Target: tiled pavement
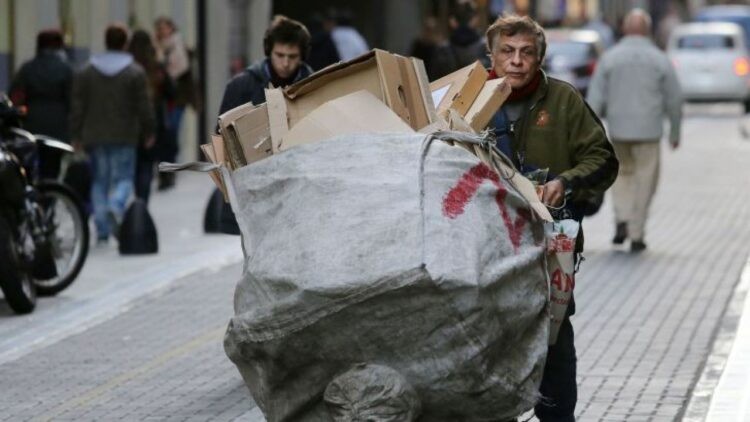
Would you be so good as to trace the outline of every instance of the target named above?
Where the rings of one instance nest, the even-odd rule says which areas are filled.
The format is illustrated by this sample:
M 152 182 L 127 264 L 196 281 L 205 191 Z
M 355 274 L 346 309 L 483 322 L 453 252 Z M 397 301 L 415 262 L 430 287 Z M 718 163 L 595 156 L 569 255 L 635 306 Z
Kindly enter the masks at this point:
M 605 209 L 585 225 L 587 253 L 576 287 L 577 314 L 573 319 L 579 358 L 579 395 L 578 418 L 582 421 L 665 421 L 680 420 L 711 347 L 716 330 L 748 256 L 750 236 L 750 191 L 747 187 L 750 180 L 747 163 L 750 158 L 750 143 L 741 139 L 737 133 L 736 116 L 708 115 L 688 111 L 690 117 L 684 127 L 684 145 L 676 152 L 663 148 L 661 182 L 652 210 L 647 232 L 648 251 L 636 256 L 608 244 L 613 230 L 610 204 L 605 204 Z
M 134 308 L 120 316 L 51 346 L 31 353 L 18 360 L 0 366 L 0 421 L 107 421 L 114 420 L 147 421 L 165 420 L 174 421 L 232 421 L 248 413 L 254 406 L 237 371 L 224 354 L 221 340 L 232 311 L 232 292 L 240 273 L 240 265 L 234 265 L 218 271 L 205 271 L 182 280 L 160 296 L 142 298 Z
M 579 355 L 579 404 L 577 413 L 579 421 L 679 421 L 708 355 L 723 314 L 748 255 L 750 196 L 746 167 L 750 159 L 750 142 L 744 144 L 737 134 L 736 115 L 703 115 L 694 112 L 685 124 L 685 144 L 678 152 L 663 150 L 662 180 L 648 227 L 648 251 L 636 256 L 608 244 L 612 230 L 610 204 L 585 224 L 587 253 L 576 288 L 577 314 L 573 319 Z M 240 270 L 236 265 L 213 273 L 205 272 L 182 279 L 166 291 L 142 299 L 122 315 L 0 367 L 0 420 L 256 420 L 257 413 L 237 373 L 222 351 L 221 337 L 231 312 L 232 291 Z

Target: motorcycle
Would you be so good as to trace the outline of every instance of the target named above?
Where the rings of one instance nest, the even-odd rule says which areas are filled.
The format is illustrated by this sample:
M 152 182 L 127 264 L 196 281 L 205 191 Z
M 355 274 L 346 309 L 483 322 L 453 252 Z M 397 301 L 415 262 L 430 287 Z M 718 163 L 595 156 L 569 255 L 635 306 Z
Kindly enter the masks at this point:
M 35 308 L 37 295 L 54 295 L 66 288 L 76 279 L 87 257 L 89 241 L 89 231 L 87 219 L 82 203 L 69 187 L 54 180 L 42 180 L 39 176 L 39 151 L 43 148 L 49 148 L 66 153 L 74 153 L 73 148 L 64 143 L 45 136 L 34 135 L 22 129 L 20 123 L 24 113 L 22 108 L 15 107 L 5 94 L 0 93 L 0 287 L 9 306 L 17 313 L 29 313 Z

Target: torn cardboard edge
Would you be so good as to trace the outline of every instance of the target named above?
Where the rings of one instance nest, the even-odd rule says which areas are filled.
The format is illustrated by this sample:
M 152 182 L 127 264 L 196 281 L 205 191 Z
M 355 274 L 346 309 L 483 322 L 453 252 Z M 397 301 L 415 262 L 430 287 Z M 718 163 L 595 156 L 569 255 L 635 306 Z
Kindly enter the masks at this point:
M 450 109 L 456 110 L 461 116 L 465 116 L 486 82 L 489 74 L 479 60 L 437 80 L 430 83 L 431 99 L 435 102 L 434 106 L 436 110 L 437 115 L 445 117 Z
M 273 153 L 271 141 L 269 118 L 267 107 L 265 103 L 258 106 L 254 106 L 248 103 L 228 111 L 220 116 L 218 122 L 221 135 L 225 159 L 221 161 L 228 163 L 229 168 L 233 170 L 267 157 Z
M 419 129 L 434 122 L 436 115 L 429 91 L 427 78 L 423 63 L 417 59 L 400 56 L 379 49 L 375 49 L 350 61 L 332 65 L 274 94 L 272 89 L 266 91 L 274 145 L 278 143 L 280 138 L 298 122 L 322 103 L 362 89 L 369 91 L 388 106 L 415 130 Z M 286 108 L 286 121 L 273 114 Z M 283 97 L 286 104 L 281 103 Z

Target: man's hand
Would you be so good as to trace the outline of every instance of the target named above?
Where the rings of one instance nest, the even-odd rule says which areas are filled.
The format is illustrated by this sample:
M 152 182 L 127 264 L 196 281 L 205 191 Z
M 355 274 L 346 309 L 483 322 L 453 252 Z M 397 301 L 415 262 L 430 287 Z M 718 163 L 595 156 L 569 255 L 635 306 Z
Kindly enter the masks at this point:
M 73 147 L 74 151 L 78 153 L 83 151 L 83 146 L 80 140 L 72 140 L 71 145 Z
M 564 197 L 565 191 L 563 183 L 558 178 L 544 184 L 544 191 L 542 201 L 545 205 L 554 207 L 558 207 L 562 204 Z
M 679 147 L 679 141 L 675 142 L 670 142 L 671 148 L 673 150 L 677 150 Z

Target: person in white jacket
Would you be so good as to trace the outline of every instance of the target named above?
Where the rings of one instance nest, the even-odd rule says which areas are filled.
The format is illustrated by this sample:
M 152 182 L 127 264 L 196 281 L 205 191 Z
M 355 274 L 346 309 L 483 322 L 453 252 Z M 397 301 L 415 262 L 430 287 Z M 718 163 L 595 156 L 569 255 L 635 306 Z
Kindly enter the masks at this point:
M 613 244 L 623 244 L 629 237 L 631 252 L 640 252 L 647 248 L 644 239 L 648 210 L 658 182 L 660 141 L 663 135 L 663 123 L 665 116 L 670 121 L 670 127 L 668 139 L 673 150 L 679 146 L 682 114 L 682 94 L 673 66 L 665 54 L 657 48 L 649 37 L 651 33 L 651 18 L 643 9 L 632 9 L 625 18 L 623 26 L 625 37 L 615 46 L 604 54 L 596 67 L 588 92 L 587 101 L 595 112 L 607 122 L 610 135 L 620 162 L 620 169 L 612 190 L 616 228 Z

